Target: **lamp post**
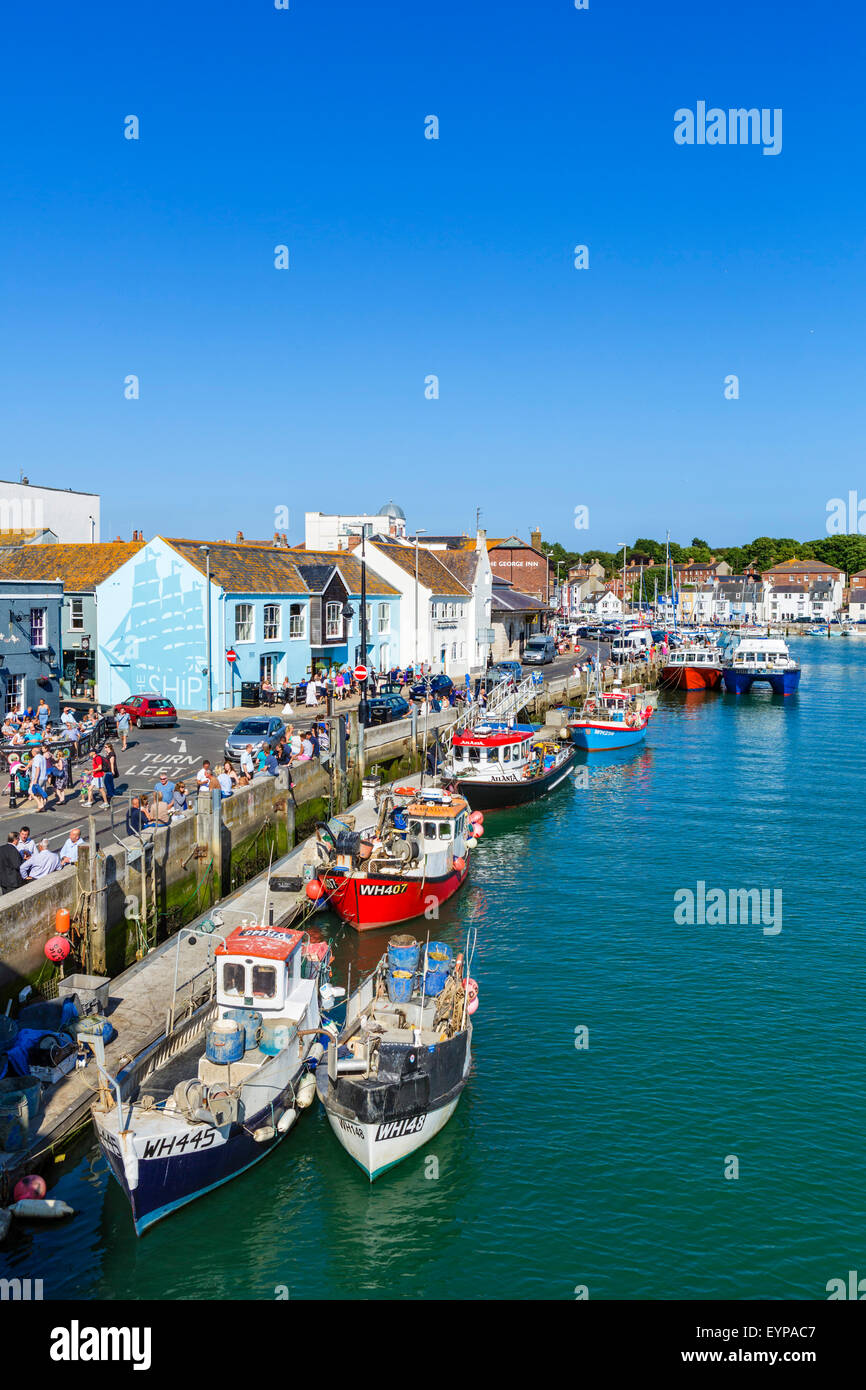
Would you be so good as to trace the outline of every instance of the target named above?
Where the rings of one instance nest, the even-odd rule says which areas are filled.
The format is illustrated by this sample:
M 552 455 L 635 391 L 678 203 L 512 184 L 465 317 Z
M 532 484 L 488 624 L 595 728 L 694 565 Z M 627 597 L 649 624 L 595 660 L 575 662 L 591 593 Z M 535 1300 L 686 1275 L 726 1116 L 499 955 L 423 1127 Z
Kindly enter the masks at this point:
M 625 589 L 625 580 L 626 558 L 627 543 L 618 543 L 618 549 L 621 544 L 623 551 L 622 586 L 623 612 L 625 613 L 626 604 Z
M 212 711 L 211 647 L 211 622 L 210 565 L 209 561 L 210 547 L 203 545 L 198 548 L 204 553 L 206 568 L 206 640 L 207 646 L 206 657 L 207 693 L 207 705 L 208 711 Z
M 418 572 L 419 556 L 418 536 L 426 533 L 426 528 L 416 528 L 415 543 L 415 580 L 414 603 L 414 649 L 413 674 L 417 680 L 418 656 L 418 635 L 419 613 L 419 576 Z

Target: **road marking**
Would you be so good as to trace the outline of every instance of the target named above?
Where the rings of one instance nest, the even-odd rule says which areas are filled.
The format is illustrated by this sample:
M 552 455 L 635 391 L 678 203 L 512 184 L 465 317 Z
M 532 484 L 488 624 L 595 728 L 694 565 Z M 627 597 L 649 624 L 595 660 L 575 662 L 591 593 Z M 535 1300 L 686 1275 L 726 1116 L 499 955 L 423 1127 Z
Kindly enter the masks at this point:
M 180 745 L 179 750 L 179 754 L 186 754 L 187 750 L 187 745 L 185 739 L 178 737 L 172 737 L 171 742 L 176 743 Z

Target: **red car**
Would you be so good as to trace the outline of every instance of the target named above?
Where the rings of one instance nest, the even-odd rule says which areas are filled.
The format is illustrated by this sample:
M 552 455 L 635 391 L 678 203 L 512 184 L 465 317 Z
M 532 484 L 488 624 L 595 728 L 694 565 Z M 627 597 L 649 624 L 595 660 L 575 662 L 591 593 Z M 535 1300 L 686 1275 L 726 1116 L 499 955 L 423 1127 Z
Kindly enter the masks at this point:
M 177 712 L 173 704 L 166 698 L 147 695 L 135 695 L 115 706 L 115 716 L 122 712 L 128 713 L 132 727 L 161 726 L 177 726 Z

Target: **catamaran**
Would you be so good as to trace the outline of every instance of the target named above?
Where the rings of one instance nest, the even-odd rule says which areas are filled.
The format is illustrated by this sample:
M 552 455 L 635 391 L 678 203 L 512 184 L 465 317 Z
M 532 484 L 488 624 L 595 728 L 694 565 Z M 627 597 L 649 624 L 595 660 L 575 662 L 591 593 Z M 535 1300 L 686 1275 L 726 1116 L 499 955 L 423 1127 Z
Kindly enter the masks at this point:
M 801 668 L 791 657 L 786 643 L 778 638 L 756 638 L 748 637 L 741 640 L 723 665 L 722 676 L 726 690 L 732 693 L 748 693 L 756 681 L 768 683 L 775 694 L 786 696 L 796 692 L 800 684 Z

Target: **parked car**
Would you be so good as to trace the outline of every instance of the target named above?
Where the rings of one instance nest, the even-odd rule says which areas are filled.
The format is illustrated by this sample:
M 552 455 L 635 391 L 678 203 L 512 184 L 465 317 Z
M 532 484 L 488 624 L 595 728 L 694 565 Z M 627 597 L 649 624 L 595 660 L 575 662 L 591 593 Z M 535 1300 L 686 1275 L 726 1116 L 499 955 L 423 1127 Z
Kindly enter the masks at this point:
M 388 681 L 379 684 L 377 691 L 377 695 L 392 695 L 401 696 L 403 687 L 399 681 Z
M 453 680 L 444 673 L 424 677 L 411 686 L 410 692 L 413 698 L 422 699 L 428 694 L 448 695 L 453 688 Z
M 519 683 L 523 674 L 520 662 L 504 660 L 493 664 L 488 668 L 487 675 L 488 680 L 495 682 L 508 678 L 515 683 Z
M 258 751 L 266 742 L 272 746 L 286 733 L 286 727 L 282 719 L 277 717 L 258 716 L 242 719 L 225 739 L 225 757 L 232 761 L 238 761 L 249 743 L 254 751 Z
M 368 701 L 369 723 L 385 723 L 404 718 L 409 714 L 409 705 L 405 698 L 397 694 L 386 694 L 373 697 Z
M 556 644 L 554 638 L 550 636 L 537 635 L 530 638 L 525 645 L 522 655 L 523 663 L 533 665 L 551 663 L 556 658 Z
M 136 728 L 165 726 L 166 727 L 176 726 L 178 721 L 176 709 L 171 701 L 163 697 L 154 695 L 137 695 L 117 704 L 114 709 L 114 717 L 124 712 L 129 714 L 131 725 Z
M 579 638 L 584 638 L 594 640 L 601 640 L 602 634 L 602 629 L 597 625 L 584 625 L 577 627 L 575 635 Z

